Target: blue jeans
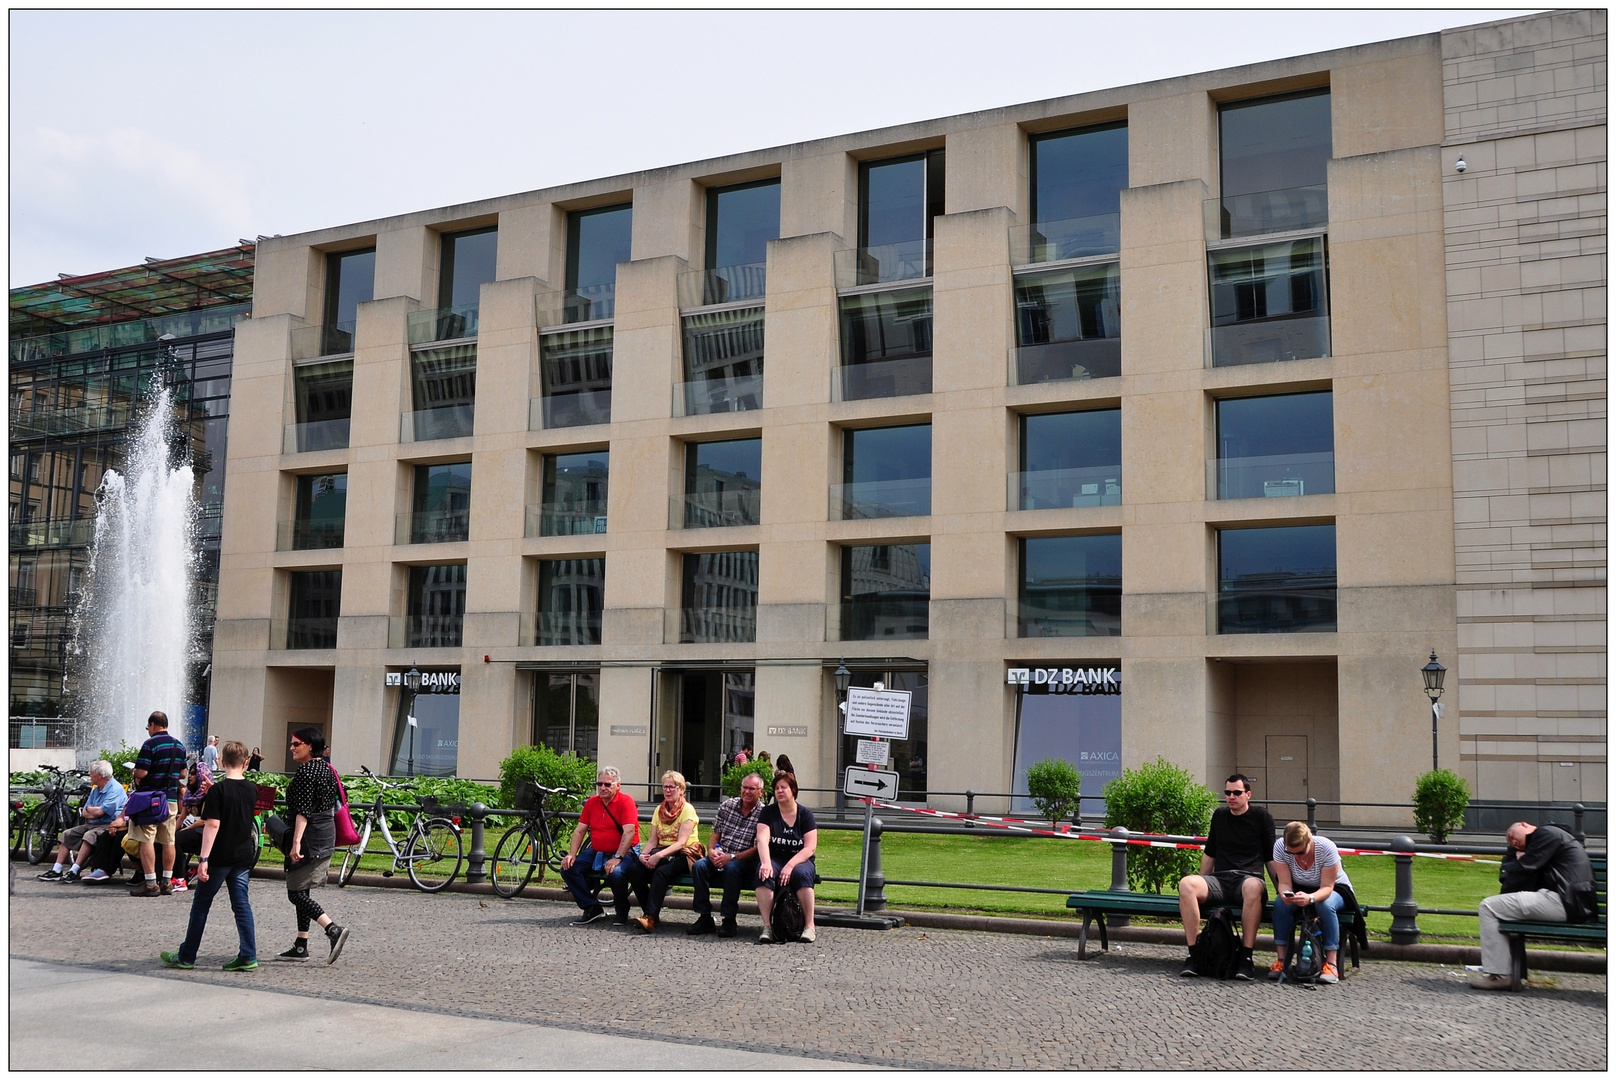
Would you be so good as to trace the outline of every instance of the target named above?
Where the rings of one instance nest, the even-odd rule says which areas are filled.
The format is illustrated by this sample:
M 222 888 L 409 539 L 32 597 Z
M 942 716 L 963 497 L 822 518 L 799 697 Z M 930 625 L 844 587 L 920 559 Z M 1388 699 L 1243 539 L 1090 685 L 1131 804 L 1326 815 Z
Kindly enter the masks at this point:
M 585 911 L 600 906 L 592 878 L 598 880 L 604 873 L 604 864 L 614 853 L 587 849 L 577 857 L 571 868 L 562 870 L 561 875 L 563 881 L 580 907 Z
M 731 859 L 722 869 L 716 868 L 709 857 L 698 860 L 691 868 L 694 894 L 693 910 L 697 916 L 711 916 L 710 884 L 715 878 L 720 881 L 722 890 L 720 912 L 722 920 L 733 921 L 737 917 L 740 893 L 744 889 L 756 889 L 758 882 L 759 859 Z
M 813 888 L 815 872 L 815 865 L 811 858 L 793 867 L 788 884 L 793 889 Z M 772 877 L 770 881 L 760 883 L 760 887 L 773 889 L 777 887 L 781 869 L 786 863 L 778 860 L 771 863 Z
M 187 935 L 179 950 L 179 959 L 187 964 L 195 962 L 213 899 L 223 884 L 228 886 L 229 896 L 238 934 L 238 958 L 244 960 L 256 960 L 255 923 L 248 896 L 249 867 L 214 867 L 209 864 L 209 879 L 205 882 L 198 879 L 195 885 Z
M 1332 891 L 1329 897 L 1314 906 L 1319 914 L 1326 950 L 1338 950 L 1340 942 L 1339 913 L 1345 903 L 1341 892 Z M 1292 944 L 1293 933 L 1298 914 L 1302 909 L 1295 908 L 1280 897 L 1274 901 L 1274 937 L 1276 944 L 1284 945 L 1288 951 Z

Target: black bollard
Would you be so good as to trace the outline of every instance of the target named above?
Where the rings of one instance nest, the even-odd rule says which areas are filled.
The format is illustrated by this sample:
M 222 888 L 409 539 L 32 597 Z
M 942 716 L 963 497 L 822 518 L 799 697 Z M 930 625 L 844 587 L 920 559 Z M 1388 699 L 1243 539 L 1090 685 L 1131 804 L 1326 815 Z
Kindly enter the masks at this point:
M 967 828 L 974 828 L 974 821 L 970 820 L 970 817 L 974 816 L 974 801 L 976 794 L 973 789 L 968 789 L 965 793 L 967 800 L 967 808 L 966 812 L 968 816 L 964 826 Z
M 1126 892 L 1130 890 L 1127 873 L 1128 846 L 1124 843 L 1113 843 L 1112 848 L 1112 878 L 1109 887 L 1112 891 Z M 1108 926 L 1116 927 L 1129 925 L 1130 917 L 1125 915 L 1107 915 Z M 1111 831 L 1112 835 L 1119 838 L 1126 838 L 1129 834 L 1127 828 L 1119 826 Z
M 1573 825 L 1573 836 L 1586 849 L 1586 836 L 1584 828 L 1585 805 L 1579 802 L 1573 805 L 1574 820 Z
M 467 883 L 480 883 L 487 880 L 486 866 L 486 854 L 484 848 L 486 806 L 480 802 L 474 802 L 470 808 L 471 824 L 471 847 L 468 857 L 466 879 Z
M 884 892 L 885 877 L 882 871 L 881 854 L 881 839 L 884 823 L 878 818 L 873 818 L 870 827 L 870 849 L 866 885 L 865 912 L 877 912 L 883 910 L 886 903 Z
M 1412 867 L 1414 856 L 1414 843 L 1406 834 L 1395 837 L 1391 845 L 1395 862 L 1395 896 L 1390 906 L 1392 917 L 1390 932 L 1392 943 L 1402 945 L 1410 945 L 1419 943 L 1420 932 L 1416 919 L 1418 908 L 1414 897 L 1412 877 Z
M 1316 798 L 1310 796 L 1307 800 L 1307 823 L 1310 831 L 1316 832 L 1317 828 L 1317 802 Z

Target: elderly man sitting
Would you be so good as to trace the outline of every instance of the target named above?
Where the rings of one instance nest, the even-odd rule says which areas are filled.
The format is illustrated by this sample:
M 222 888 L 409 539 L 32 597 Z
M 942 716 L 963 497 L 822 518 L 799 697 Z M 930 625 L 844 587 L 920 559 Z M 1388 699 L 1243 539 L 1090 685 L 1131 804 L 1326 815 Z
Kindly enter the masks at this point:
M 127 798 L 125 790 L 113 777 L 113 768 L 107 760 L 96 760 L 89 767 L 92 790 L 80 812 L 82 822 L 63 833 L 53 868 L 39 875 L 39 879 L 44 881 L 75 882 L 79 880 L 81 868 L 88 860 L 91 850 L 112 821 L 121 814 Z M 67 870 L 63 870 L 71 855 L 72 861 Z

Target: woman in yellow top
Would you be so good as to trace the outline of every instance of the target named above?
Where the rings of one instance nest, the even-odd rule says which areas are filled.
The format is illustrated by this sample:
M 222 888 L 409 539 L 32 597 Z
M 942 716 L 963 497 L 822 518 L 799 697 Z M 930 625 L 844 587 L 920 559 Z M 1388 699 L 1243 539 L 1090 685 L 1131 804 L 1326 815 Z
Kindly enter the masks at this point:
M 686 778 L 678 771 L 667 771 L 662 778 L 663 801 L 654 810 L 646 842 L 641 852 L 639 865 L 634 868 L 632 883 L 636 897 L 645 914 L 635 922 L 647 933 L 654 931 L 659 921 L 659 914 L 672 883 L 689 870 L 691 845 L 696 842 L 697 814 L 686 798 Z

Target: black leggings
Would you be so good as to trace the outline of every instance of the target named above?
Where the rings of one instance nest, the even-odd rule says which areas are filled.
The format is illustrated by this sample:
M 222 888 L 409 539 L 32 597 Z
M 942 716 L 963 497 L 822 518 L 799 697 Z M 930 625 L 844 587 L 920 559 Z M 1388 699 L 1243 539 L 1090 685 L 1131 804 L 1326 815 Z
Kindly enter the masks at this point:
M 288 893 L 289 898 L 297 911 L 298 933 L 305 933 L 309 931 L 311 923 L 317 920 L 324 912 L 320 905 L 312 899 L 309 889 Z

